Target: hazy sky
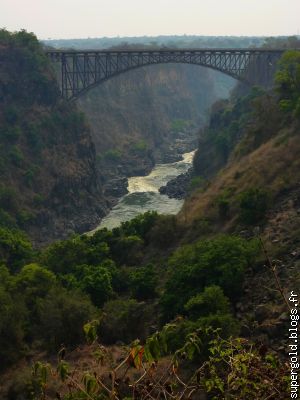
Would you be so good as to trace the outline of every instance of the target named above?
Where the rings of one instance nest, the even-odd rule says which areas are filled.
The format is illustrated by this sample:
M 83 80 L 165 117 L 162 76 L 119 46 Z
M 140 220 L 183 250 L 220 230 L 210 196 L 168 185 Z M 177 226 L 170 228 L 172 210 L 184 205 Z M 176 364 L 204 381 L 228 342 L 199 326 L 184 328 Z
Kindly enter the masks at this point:
M 22 28 L 36 33 L 39 38 L 78 38 L 112 36 L 175 35 L 190 34 L 203 35 L 285 35 L 300 34 L 300 0 L 156 0 L 0 0 L 0 27 L 10 30 L 18 30 Z

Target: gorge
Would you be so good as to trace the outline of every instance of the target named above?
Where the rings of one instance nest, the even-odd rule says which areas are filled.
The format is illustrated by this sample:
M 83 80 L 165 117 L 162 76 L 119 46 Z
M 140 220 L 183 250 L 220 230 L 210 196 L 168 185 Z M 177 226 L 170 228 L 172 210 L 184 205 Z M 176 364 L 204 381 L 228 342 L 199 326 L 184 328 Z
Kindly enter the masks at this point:
M 0 30 L 0 344 L 0 397 L 6 400 L 99 399 L 146 399 L 154 388 L 156 398 L 257 400 L 262 399 L 285 399 L 289 389 L 286 349 L 288 345 L 289 308 L 285 297 L 292 290 L 299 293 L 300 225 L 299 153 L 300 149 L 300 52 L 287 49 L 278 65 L 274 89 L 234 87 L 231 80 L 196 66 L 153 66 L 129 72 L 93 89 L 73 104 L 61 98 L 54 70 L 35 36 L 25 31 L 12 33 Z M 180 41 L 180 45 L 251 46 L 255 45 L 300 48 L 299 38 L 278 38 L 264 42 L 263 38 L 220 38 L 183 37 L 158 39 L 159 44 Z M 109 46 L 121 44 L 107 39 L 46 43 L 55 46 Z M 177 185 L 186 186 L 181 199 L 171 198 Z

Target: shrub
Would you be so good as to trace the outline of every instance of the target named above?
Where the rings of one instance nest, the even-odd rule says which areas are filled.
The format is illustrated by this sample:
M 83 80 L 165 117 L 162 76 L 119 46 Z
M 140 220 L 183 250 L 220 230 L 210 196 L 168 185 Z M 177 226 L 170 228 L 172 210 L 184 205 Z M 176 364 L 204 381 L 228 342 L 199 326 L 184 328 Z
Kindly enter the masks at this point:
M 140 267 L 134 270 L 130 275 L 130 284 L 131 294 L 135 299 L 140 300 L 145 300 L 150 299 L 156 296 L 156 291 L 158 280 L 157 274 L 155 272 L 152 265 L 149 265 L 145 267 Z
M 0 286 L 0 344 L 1 342 L 0 351 L 0 357 L 1 361 L 0 365 L 0 369 L 4 368 L 16 361 L 20 355 L 21 350 L 23 346 L 23 339 L 25 334 L 24 329 L 24 323 L 26 316 L 26 310 L 20 297 L 13 298 L 11 294 L 3 287 L 1 281 Z
M 9 187 L 4 186 L 0 186 L 0 207 L 5 210 L 14 212 L 17 210 L 18 206 L 17 201 L 16 199 L 17 195 L 14 189 Z
M 95 305 L 99 307 L 103 305 L 105 301 L 106 301 L 111 297 L 113 293 L 112 286 L 112 277 L 110 273 L 107 268 L 100 266 L 92 266 L 84 265 L 79 267 L 81 271 L 82 276 L 79 282 L 80 286 L 84 292 L 90 295 L 92 301 Z
M 39 172 L 39 167 L 35 166 L 37 165 L 33 165 L 25 171 L 24 175 L 24 179 L 27 186 L 30 187 L 32 186 L 32 184 L 36 178 L 36 177 Z
M 33 255 L 33 251 L 32 246 L 25 234 L 20 231 L 15 230 L 11 230 L 7 228 L 0 228 L 0 261 L 7 265 L 12 272 L 16 272 L 18 270 L 31 259 Z
M 15 218 L 14 218 L 8 213 L 0 208 L 0 227 L 4 227 L 12 229 L 17 227 L 16 223 Z
M 279 104 L 281 108 L 284 112 L 289 112 L 293 113 L 295 117 L 300 117 L 300 56 L 299 51 L 290 50 L 284 53 L 284 54 L 279 62 L 279 67 L 275 79 L 277 85 L 277 89 L 279 93 L 281 99 Z
M 224 294 L 222 289 L 219 286 L 213 285 L 212 286 L 206 287 L 203 292 L 196 295 L 188 300 L 184 307 L 188 314 L 191 318 L 196 319 L 203 316 L 207 316 L 213 314 L 228 314 L 230 310 L 230 305 L 229 300 Z
M 122 222 L 120 228 L 114 228 L 113 231 L 114 236 L 119 236 L 123 234 L 127 236 L 136 235 L 140 237 L 147 242 L 147 235 L 156 222 L 160 217 L 156 211 L 148 211 L 144 213 L 137 216 L 130 221 Z
M 42 254 L 41 258 L 42 264 L 46 265 L 54 272 L 58 274 L 66 274 L 74 271 L 76 266 L 80 264 L 95 265 L 101 264 L 109 255 L 109 247 L 102 239 L 102 232 L 99 238 L 100 232 L 96 237 L 80 236 L 76 236 L 68 240 L 58 241 L 50 245 Z
M 109 161 L 116 162 L 120 160 L 122 155 L 120 151 L 116 149 L 113 149 L 106 151 L 103 156 L 105 160 Z
M 17 147 L 15 146 L 14 145 L 9 153 L 9 156 L 13 164 L 18 167 L 21 167 L 23 160 L 24 162 L 24 157 L 22 151 Z
M 165 318 L 169 319 L 173 317 L 177 314 L 184 313 L 184 306 L 189 300 L 189 299 L 203 291 L 206 286 L 217 285 L 222 288 L 226 296 L 233 300 L 237 298 L 240 294 L 246 268 L 253 261 L 255 256 L 258 252 L 258 245 L 257 241 L 247 241 L 238 237 L 227 235 L 222 235 L 210 240 L 201 240 L 192 245 L 187 245 L 180 248 L 173 254 L 169 260 L 170 275 L 166 285 L 165 291 L 161 299 L 161 304 Z
M 195 190 L 195 189 L 203 186 L 205 182 L 205 179 L 201 176 L 196 176 L 192 178 L 189 185 L 189 189 L 190 191 Z
M 133 299 L 128 300 L 112 300 L 106 303 L 103 309 L 103 318 L 100 327 L 100 337 L 105 343 L 110 344 L 120 341 L 128 343 L 138 338 L 144 340 L 147 334 L 146 321 L 149 320 L 149 315 L 150 311 L 148 306 L 142 302 L 140 303 Z
M 84 341 L 83 325 L 88 321 L 96 317 L 96 311 L 89 299 L 79 291 L 69 291 L 59 287 L 55 287 L 44 298 L 39 301 L 38 312 L 38 319 L 39 321 L 37 329 L 40 337 L 44 340 L 46 347 L 51 350 L 57 350 L 61 345 L 74 346 Z
M 191 125 L 191 121 L 188 120 L 176 119 L 171 122 L 171 130 L 175 133 L 179 133 L 183 131 L 188 127 Z
M 144 241 L 140 237 L 135 235 L 129 236 L 123 236 L 118 238 L 115 242 L 111 244 L 111 249 L 113 258 L 117 263 L 121 264 L 125 264 L 129 265 L 136 264 L 140 261 L 143 255 L 142 253 L 142 249 L 144 245 Z
M 31 308 L 35 306 L 37 298 L 46 296 L 47 294 L 54 285 L 56 281 L 56 277 L 52 272 L 41 266 L 37 264 L 33 263 L 23 267 L 16 277 L 15 284 L 18 291 L 20 294 L 21 292 L 24 297 L 27 305 Z
M 181 227 L 178 223 L 176 216 L 172 215 L 160 215 L 157 219 L 155 224 L 152 228 L 150 232 L 148 237 L 150 242 L 161 248 L 165 248 L 173 245 L 180 236 L 181 232 Z
M 17 214 L 17 221 L 19 226 L 23 228 L 25 228 L 27 224 L 33 221 L 35 217 L 34 214 L 26 210 L 20 210 Z
M 143 140 L 138 141 L 140 142 L 135 143 L 132 147 L 133 152 L 141 155 L 145 154 L 148 148 L 148 144 Z
M 221 220 L 225 220 L 228 218 L 230 209 L 230 204 L 229 200 L 224 197 L 219 197 L 217 200 L 218 210 L 219 216 Z
M 239 208 L 240 206 L 239 218 L 242 223 L 247 225 L 251 225 L 264 222 L 265 216 L 270 204 L 270 194 L 266 190 L 257 188 L 252 188 L 242 192 L 239 196 Z
M 5 138 L 8 142 L 13 143 L 17 142 L 17 141 L 21 135 L 21 131 L 20 127 L 16 126 L 11 126 L 7 127 L 2 129 L 4 130 L 1 130 L 1 136 Z

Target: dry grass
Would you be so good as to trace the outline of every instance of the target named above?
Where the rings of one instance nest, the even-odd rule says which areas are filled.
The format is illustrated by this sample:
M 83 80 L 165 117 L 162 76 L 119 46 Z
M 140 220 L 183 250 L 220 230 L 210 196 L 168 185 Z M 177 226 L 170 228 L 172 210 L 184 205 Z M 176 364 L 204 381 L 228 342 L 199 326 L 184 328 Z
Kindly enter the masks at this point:
M 216 213 L 216 200 L 221 193 L 226 189 L 230 188 L 232 199 L 241 192 L 252 187 L 262 187 L 272 192 L 274 198 L 284 190 L 289 190 L 296 186 L 300 181 L 300 135 L 285 131 L 280 133 L 251 153 L 238 160 L 232 160 L 213 180 L 209 186 L 204 192 L 200 190 L 195 192 L 187 199 L 181 212 L 178 216 L 179 220 L 183 222 L 189 226 L 195 219 L 211 216 L 214 217 Z M 280 141 L 284 134 L 285 139 Z

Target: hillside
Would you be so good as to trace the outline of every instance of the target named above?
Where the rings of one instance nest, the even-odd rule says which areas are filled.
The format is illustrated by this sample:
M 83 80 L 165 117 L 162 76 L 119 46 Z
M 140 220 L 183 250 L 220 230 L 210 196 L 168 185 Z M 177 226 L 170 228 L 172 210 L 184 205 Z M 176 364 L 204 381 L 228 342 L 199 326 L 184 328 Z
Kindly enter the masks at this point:
M 1 127 L 0 146 L 1 181 L 0 190 L 1 225 L 25 229 L 37 243 L 47 242 L 55 238 L 68 236 L 73 232 L 85 231 L 95 224 L 105 212 L 106 206 L 102 196 L 100 184 L 95 165 L 95 150 L 87 123 L 83 115 L 73 106 L 61 100 L 56 80 L 48 61 L 35 37 L 23 31 L 12 35 L 2 29 L 0 39 L 1 64 L 0 68 L 1 84 L 0 91 L 1 95 L 0 120 Z

